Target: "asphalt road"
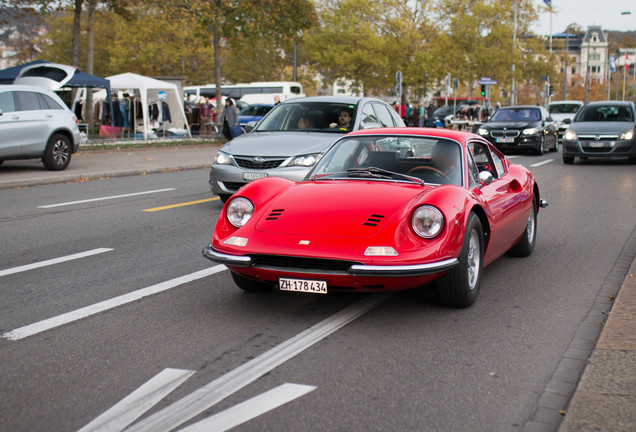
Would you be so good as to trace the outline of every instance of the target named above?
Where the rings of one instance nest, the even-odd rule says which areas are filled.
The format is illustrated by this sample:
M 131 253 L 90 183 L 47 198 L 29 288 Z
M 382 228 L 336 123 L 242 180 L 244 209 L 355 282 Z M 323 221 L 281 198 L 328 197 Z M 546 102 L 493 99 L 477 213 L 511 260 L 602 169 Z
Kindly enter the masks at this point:
M 89 426 L 115 432 L 135 422 L 131 430 L 169 430 L 207 419 L 201 430 L 277 431 L 286 430 L 363 431 L 521 431 L 540 415 L 539 403 L 574 337 L 635 230 L 636 171 L 633 165 L 609 162 L 562 165 L 559 153 L 540 156 L 516 156 L 513 161 L 531 167 L 550 206 L 539 213 L 537 248 L 529 258 L 502 257 L 484 270 L 481 294 L 474 306 L 460 311 L 439 306 L 429 291 L 363 296 L 346 294 L 322 296 L 290 293 L 246 294 L 234 285 L 228 271 L 202 258 L 200 249 L 208 243 L 222 204 L 210 197 L 205 169 L 23 188 L 0 190 L 0 219 L 2 246 L 0 250 L 0 392 L 0 431 L 73 431 Z

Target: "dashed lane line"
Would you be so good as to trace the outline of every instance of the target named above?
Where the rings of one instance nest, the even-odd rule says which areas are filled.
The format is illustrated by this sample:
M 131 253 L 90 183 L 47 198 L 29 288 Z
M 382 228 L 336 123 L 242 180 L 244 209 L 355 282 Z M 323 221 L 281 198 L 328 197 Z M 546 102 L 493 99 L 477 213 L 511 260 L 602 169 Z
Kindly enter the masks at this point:
M 145 297 L 169 290 L 177 286 L 203 278 L 222 271 L 226 270 L 226 266 L 218 265 L 200 271 L 176 278 L 129 293 L 60 315 L 4 333 L 2 337 L 9 340 L 14 341 L 22 339 L 96 314 L 125 304 L 130 303 Z
M 530 167 L 535 168 L 549 163 L 554 162 L 554 159 L 547 159 L 540 162 L 535 163 L 530 165 Z
M 0 270 L 0 277 L 22 272 L 39 268 L 53 265 L 87 257 L 107 252 L 114 250 L 110 248 L 98 248 L 96 249 L 60 257 L 21 266 Z
M 92 202 L 122 198 L 143 195 L 171 191 L 175 190 L 175 188 L 168 188 L 164 189 L 154 190 L 134 193 L 125 194 L 95 198 L 75 201 L 53 204 L 38 206 L 38 208 L 44 209 L 65 206 L 74 205 Z

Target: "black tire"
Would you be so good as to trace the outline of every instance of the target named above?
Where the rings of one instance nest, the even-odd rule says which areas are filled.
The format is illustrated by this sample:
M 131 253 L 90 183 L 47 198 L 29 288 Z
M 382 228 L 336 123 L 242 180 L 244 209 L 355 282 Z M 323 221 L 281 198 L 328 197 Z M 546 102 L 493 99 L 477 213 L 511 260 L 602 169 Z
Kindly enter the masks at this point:
M 552 152 L 557 152 L 558 150 L 558 139 L 559 138 L 555 137 L 554 142 L 554 147 L 550 148 L 549 151 Z
M 54 134 L 49 140 L 46 148 L 44 157 L 41 159 L 44 165 L 48 170 L 58 171 L 66 169 L 70 162 L 72 151 L 70 140 L 65 135 L 59 134 Z
M 564 164 L 568 165 L 572 165 L 574 162 L 574 157 L 572 156 L 567 156 L 563 155 L 562 157 L 563 161 Z
M 252 292 L 264 292 L 271 291 L 276 284 L 271 283 L 259 282 L 239 275 L 231 272 L 232 277 L 234 281 L 238 287 L 245 291 Z
M 521 257 L 526 257 L 532 254 L 536 243 L 537 223 L 537 205 L 536 198 L 534 196 L 531 215 L 529 217 L 524 231 L 520 241 L 509 250 L 507 252 L 508 256 Z
M 437 281 L 436 290 L 438 301 L 445 306 L 457 308 L 465 308 L 473 304 L 479 293 L 483 264 L 484 248 L 483 231 L 481 223 L 477 215 L 471 212 L 468 219 L 462 250 L 459 257 L 459 265 L 450 270 Z
M 220 194 L 219 196 L 220 200 L 224 203 L 226 203 L 232 195 L 224 194 Z
M 537 149 L 535 150 L 537 155 L 541 156 L 545 153 L 544 152 L 545 136 L 542 136 L 540 143 Z

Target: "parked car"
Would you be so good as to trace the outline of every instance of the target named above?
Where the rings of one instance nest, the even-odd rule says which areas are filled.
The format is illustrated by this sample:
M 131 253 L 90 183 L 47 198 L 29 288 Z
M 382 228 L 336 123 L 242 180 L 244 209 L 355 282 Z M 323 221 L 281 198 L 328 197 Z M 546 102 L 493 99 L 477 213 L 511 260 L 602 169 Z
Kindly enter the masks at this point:
M 550 115 L 556 123 L 558 130 L 558 137 L 560 143 L 562 141 L 565 130 L 568 128 L 576 113 L 583 105 L 583 101 L 569 100 L 563 101 L 554 101 L 548 104 L 546 108 Z
M 465 107 L 474 107 L 480 105 L 480 102 L 475 100 L 476 101 L 462 101 L 457 104 L 451 105 L 445 105 L 438 108 L 434 111 L 433 115 L 436 125 L 443 127 L 447 125 L 450 121 L 454 120 L 456 115 Z
M 79 145 L 79 132 L 77 118 L 64 103 L 54 92 L 44 88 L 24 85 L 0 85 L 0 162 L 11 159 L 24 159 L 41 158 L 45 167 L 50 170 L 64 170 L 70 162 L 72 154 L 78 151 Z
M 575 156 L 584 159 L 590 157 L 605 158 L 628 157 L 630 163 L 636 163 L 636 112 L 633 102 L 619 101 L 599 101 L 586 103 L 577 113 L 569 128 L 565 131 L 563 145 L 563 163 L 568 164 L 574 163 Z
M 502 151 L 529 151 L 542 155 L 546 150 L 557 151 L 558 147 L 557 127 L 547 110 L 539 106 L 514 106 L 500 108 L 490 117 L 489 121 L 480 126 L 477 132 L 491 142 L 497 148 Z
M 249 105 L 242 109 L 238 114 L 239 124 L 241 128 L 245 129 L 247 123 L 252 122 L 257 122 L 261 120 L 274 106 L 274 104 L 252 104 L 254 105 Z
M 204 257 L 228 267 L 237 286 L 245 291 L 268 291 L 278 286 L 281 290 L 323 294 L 335 291 L 355 291 L 363 293 L 418 288 L 435 280 L 439 301 L 453 307 L 467 307 L 475 301 L 480 289 L 482 268 L 506 252 L 515 256 L 529 256 L 535 248 L 538 210 L 548 204 L 540 198 L 539 188 L 531 172 L 522 166 L 513 164 L 483 138 L 471 133 L 442 129 L 392 128 L 356 131 L 340 138 L 323 156 L 303 181 L 297 182 L 281 178 L 263 178 L 244 186 L 226 203 L 215 227 L 211 242 L 203 251 Z
M 352 130 L 381 127 L 403 127 L 404 123 L 395 110 L 388 104 L 378 99 L 340 96 L 319 96 L 293 99 L 277 104 L 257 125 L 252 121 L 245 126 L 248 132 L 230 141 L 220 149 L 211 167 L 209 183 L 213 193 L 219 195 L 224 202 L 242 186 L 255 179 L 272 176 L 285 178 L 298 181 L 302 180 L 327 149 L 341 136 Z M 338 122 L 341 115 L 351 119 L 346 127 Z

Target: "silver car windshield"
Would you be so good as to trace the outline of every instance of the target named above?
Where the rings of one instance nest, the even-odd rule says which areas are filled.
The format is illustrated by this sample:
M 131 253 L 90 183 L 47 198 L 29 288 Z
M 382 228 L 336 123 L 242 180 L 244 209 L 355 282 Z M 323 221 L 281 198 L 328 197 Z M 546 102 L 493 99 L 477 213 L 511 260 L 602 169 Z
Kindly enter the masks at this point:
M 577 122 L 634 122 L 634 117 L 631 109 L 626 105 L 590 105 L 584 107 L 577 115 L 574 121 Z
M 259 124 L 255 130 L 256 132 L 291 131 L 345 133 L 351 131 L 353 128 L 356 115 L 356 105 L 339 103 L 311 102 L 301 102 L 297 103 L 286 103 L 276 106 Z
M 352 178 L 357 176 L 365 178 L 394 173 L 398 175 L 391 178 L 400 180 L 407 176 L 422 180 L 427 183 L 462 185 L 462 166 L 461 149 L 458 143 L 442 138 L 428 137 L 357 136 L 340 140 L 322 157 L 310 175 L 314 179 Z

